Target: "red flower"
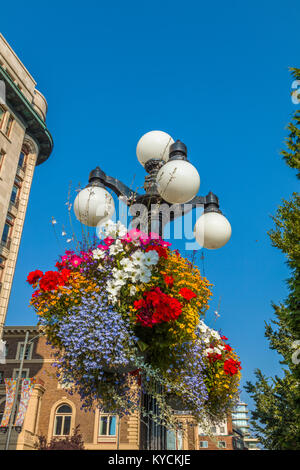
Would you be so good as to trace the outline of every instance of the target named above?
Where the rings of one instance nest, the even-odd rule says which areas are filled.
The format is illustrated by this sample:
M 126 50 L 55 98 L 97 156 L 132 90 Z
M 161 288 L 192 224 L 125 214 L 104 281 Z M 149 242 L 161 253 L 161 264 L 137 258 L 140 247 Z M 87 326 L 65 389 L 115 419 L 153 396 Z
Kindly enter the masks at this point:
M 213 353 L 209 353 L 207 357 L 208 357 L 210 363 L 212 362 L 216 362 L 218 360 L 222 360 L 222 356 L 221 354 Z
M 39 288 L 38 290 L 34 291 L 32 295 L 32 298 L 34 298 L 38 296 L 41 292 L 41 291 Z
M 55 265 L 55 266 L 59 271 L 64 268 L 66 264 L 64 263 L 66 262 L 61 262 L 57 261 Z
M 228 351 L 229 353 L 232 349 L 231 346 L 227 344 L 224 346 L 224 350 Z
M 57 289 L 58 285 L 59 285 L 61 280 L 60 278 L 60 274 L 57 272 L 51 271 L 47 271 L 41 279 L 40 282 L 40 286 L 41 290 L 45 291 L 49 291 Z
M 35 284 L 43 275 L 43 272 L 39 270 L 35 270 L 35 271 L 29 273 L 28 277 L 27 278 L 27 282 L 31 285 Z
M 196 294 L 191 290 L 185 287 L 180 289 L 179 294 L 185 299 L 189 301 L 190 300 L 193 298 L 197 297 L 197 294 Z
M 61 270 L 60 275 L 59 281 L 59 285 L 64 285 L 66 284 L 71 273 L 71 270 L 65 268 Z
M 137 323 L 139 323 L 145 327 L 153 327 L 154 324 L 176 320 L 182 312 L 182 307 L 180 302 L 172 297 L 168 295 L 163 293 L 160 288 L 156 288 L 152 290 L 144 293 L 145 300 L 143 299 L 139 300 L 134 303 L 135 308 L 140 311 L 137 314 Z
M 228 341 L 228 338 L 224 336 L 221 336 L 221 339 L 226 341 L 227 339 Z
M 172 276 L 165 275 L 164 278 L 165 283 L 170 287 L 172 287 L 174 283 L 174 280 Z
M 239 371 L 241 369 L 240 362 L 235 360 L 231 358 L 228 358 L 224 363 L 224 370 L 225 374 L 232 376 L 238 373 L 238 369 Z
M 166 259 L 168 258 L 168 254 L 166 249 L 160 246 L 152 245 L 148 247 L 147 246 L 146 252 L 153 251 L 153 250 L 157 252 L 159 256 L 160 257 L 164 257 Z

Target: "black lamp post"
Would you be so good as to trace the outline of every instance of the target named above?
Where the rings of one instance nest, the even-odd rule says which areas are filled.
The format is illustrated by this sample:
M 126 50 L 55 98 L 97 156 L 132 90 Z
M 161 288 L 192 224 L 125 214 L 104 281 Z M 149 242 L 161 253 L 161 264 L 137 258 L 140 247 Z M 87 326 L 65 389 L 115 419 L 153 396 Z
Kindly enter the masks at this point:
M 74 209 L 76 216 L 82 223 L 92 226 L 101 225 L 104 216 L 109 217 L 114 209 L 110 194 L 106 192 L 105 188 L 109 188 L 129 206 L 135 228 L 141 228 L 142 212 L 146 213 L 147 221 L 146 225 L 149 232 L 158 233 L 162 238 L 164 225 L 178 217 L 183 216 L 200 205 L 204 207 L 204 215 L 213 214 L 212 225 L 210 219 L 202 230 L 203 246 L 210 248 L 218 248 L 224 245 L 229 240 L 231 233 L 230 225 L 220 210 L 218 197 L 211 192 L 205 196 L 192 195 L 190 199 L 182 203 L 172 202 L 172 198 L 178 199 L 188 197 L 189 185 L 198 191 L 196 169 L 190 165 L 187 159 L 187 148 L 180 140 L 174 141 L 166 133 L 154 131 L 147 134 L 140 139 L 137 150 L 138 157 L 147 172 L 144 185 L 145 193 L 140 194 L 132 190 L 118 179 L 108 176 L 98 167 L 91 171 L 87 187 L 77 194 L 74 204 Z M 166 429 L 148 417 L 145 421 L 141 420 L 141 449 L 152 450 L 162 450 L 166 448 Z M 155 416 L 159 416 L 159 409 L 155 399 L 147 394 L 143 394 L 142 401 L 145 409 L 152 412 Z M 96 215 L 97 208 L 108 203 L 106 212 L 101 210 L 102 219 Z M 151 155 L 151 143 L 153 142 L 153 158 L 149 157 L 149 139 Z M 176 178 L 180 181 L 176 191 Z M 185 177 L 185 183 L 183 189 L 181 184 Z M 180 192 L 180 184 L 184 191 Z M 170 179 L 165 184 L 166 177 Z M 172 167 L 165 170 L 167 165 Z M 217 232 L 215 238 L 213 231 Z M 96 188 L 102 189 L 97 192 Z M 175 192 L 178 191 L 178 198 Z M 142 140 L 146 137 L 146 142 Z

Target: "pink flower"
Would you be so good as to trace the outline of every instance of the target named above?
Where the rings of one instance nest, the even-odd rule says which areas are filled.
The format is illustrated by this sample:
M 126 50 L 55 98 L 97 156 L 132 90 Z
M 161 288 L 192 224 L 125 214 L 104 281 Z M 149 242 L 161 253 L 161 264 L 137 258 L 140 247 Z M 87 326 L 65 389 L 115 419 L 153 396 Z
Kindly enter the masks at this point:
M 115 242 L 115 239 L 109 236 L 110 237 L 107 237 L 103 240 L 104 242 L 108 247 Z
M 83 260 L 79 256 L 75 255 L 73 255 L 70 259 L 70 264 L 71 262 L 72 266 L 76 267 L 80 265 L 81 264 Z
M 96 247 L 103 251 L 110 249 L 109 248 L 109 246 L 105 245 L 99 245 Z
M 163 240 L 162 240 L 160 244 L 161 244 L 161 246 L 165 248 L 171 246 L 171 243 L 167 242 Z
M 159 240 L 162 238 L 156 233 L 152 232 L 149 234 L 149 238 L 152 240 Z
M 127 233 L 126 236 L 122 237 L 122 241 L 124 241 L 128 243 L 132 242 L 132 239 Z
M 146 245 L 148 244 L 150 240 L 147 234 L 143 232 L 141 232 L 140 239 L 141 244 Z
M 126 234 L 129 236 L 134 240 L 138 239 L 138 237 L 139 239 L 142 232 L 139 229 L 135 228 L 136 229 L 132 229 Z

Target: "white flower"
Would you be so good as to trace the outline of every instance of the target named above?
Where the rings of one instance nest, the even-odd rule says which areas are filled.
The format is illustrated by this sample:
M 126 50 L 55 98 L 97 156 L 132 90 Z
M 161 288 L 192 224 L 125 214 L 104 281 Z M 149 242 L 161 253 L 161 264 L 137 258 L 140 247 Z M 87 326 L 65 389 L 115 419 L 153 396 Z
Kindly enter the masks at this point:
M 125 272 L 131 272 L 135 269 L 134 266 L 134 265 L 129 259 L 125 257 L 120 262 L 120 263 L 122 267 Z
M 96 259 L 101 259 L 105 257 L 105 253 L 104 250 L 101 250 L 98 248 L 92 251 L 93 255 L 93 258 Z
M 121 284 L 121 286 L 125 284 L 127 279 L 128 279 L 128 273 L 127 273 L 124 271 L 120 270 L 116 270 L 116 268 L 114 268 L 113 273 L 114 280 L 114 284 L 120 286 Z
M 214 349 L 210 348 L 209 348 L 205 350 L 205 355 L 208 355 L 213 353 L 214 351 Z
M 131 258 L 132 258 L 133 263 L 136 265 L 140 265 L 140 266 L 144 264 L 145 258 L 145 254 L 140 250 L 138 250 L 134 252 Z
M 151 273 L 149 276 L 147 273 L 142 273 L 140 276 L 140 280 L 142 283 L 146 283 L 150 282 L 151 277 Z
M 135 295 L 137 290 L 135 286 L 131 286 L 130 290 L 130 294 L 131 296 Z
M 111 255 L 115 255 L 123 251 L 123 245 L 121 241 L 122 240 L 116 240 L 116 242 L 110 246 L 109 250 L 109 254 Z
M 211 330 L 211 336 L 216 339 L 220 340 L 220 335 L 215 330 Z
M 111 281 L 108 281 L 107 284 L 106 289 L 109 295 L 110 300 L 116 301 L 117 299 L 117 297 L 121 288 L 121 286 L 119 285 L 117 285 Z
M 220 349 L 215 347 L 214 349 L 214 353 L 219 354 L 223 353 L 222 352 Z
M 140 281 L 140 282 L 147 283 L 150 281 L 151 277 L 151 271 L 145 267 L 137 271 L 137 275 Z
M 128 231 L 126 227 L 119 221 L 118 221 L 116 225 L 116 227 L 118 234 L 119 237 L 122 237 L 126 235 Z
M 150 252 L 145 253 L 145 261 L 144 261 L 146 265 L 156 265 L 159 259 L 159 255 L 158 254 L 155 250 L 148 251 Z

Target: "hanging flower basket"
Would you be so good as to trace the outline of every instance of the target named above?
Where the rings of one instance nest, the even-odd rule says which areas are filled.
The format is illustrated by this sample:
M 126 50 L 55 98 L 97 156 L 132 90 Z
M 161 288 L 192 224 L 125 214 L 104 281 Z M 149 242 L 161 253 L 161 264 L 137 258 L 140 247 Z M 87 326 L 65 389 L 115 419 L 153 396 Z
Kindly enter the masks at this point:
M 66 251 L 56 264 L 56 270 L 43 273 L 39 269 L 30 273 L 26 281 L 34 287 L 31 303 L 35 309 L 49 341 L 56 349 L 56 359 L 57 374 L 73 382 L 74 390 L 80 394 L 83 407 L 90 408 L 96 403 L 121 415 L 140 408 L 140 396 L 141 390 L 156 397 L 160 407 L 160 414 L 164 422 L 171 423 L 173 414 L 171 408 L 185 410 L 185 402 L 196 417 L 206 411 L 222 418 L 229 408 L 237 393 L 240 376 L 240 363 L 232 348 L 226 343 L 227 339 L 206 325 L 203 320 L 211 293 L 209 281 L 200 275 L 199 268 L 170 248 L 170 243 L 163 240 L 156 234 L 147 235 L 136 229 L 128 231 L 122 224 L 109 221 L 105 226 L 105 237 L 92 246 L 84 246 L 78 251 Z M 169 395 L 165 401 L 165 389 Z

